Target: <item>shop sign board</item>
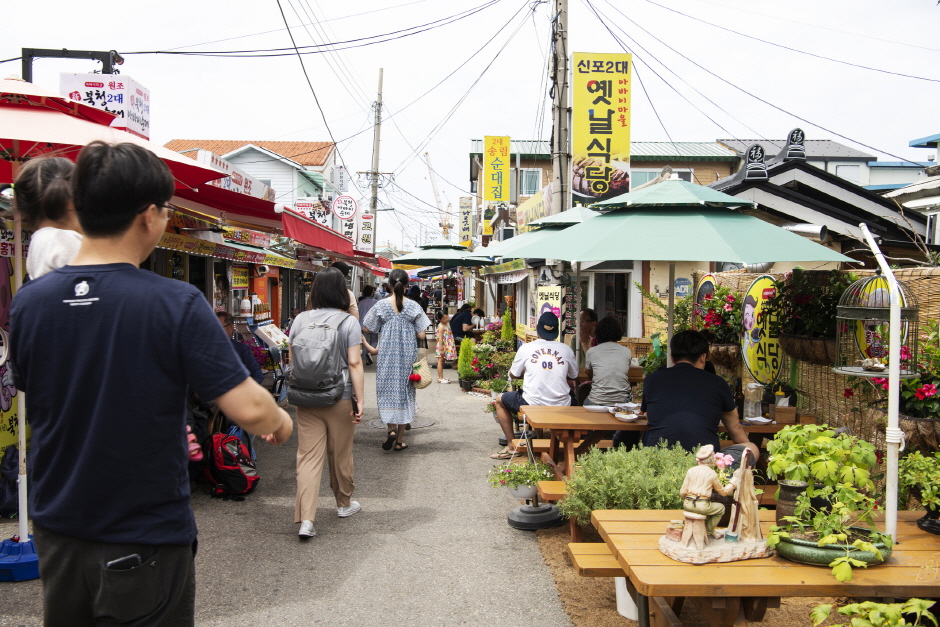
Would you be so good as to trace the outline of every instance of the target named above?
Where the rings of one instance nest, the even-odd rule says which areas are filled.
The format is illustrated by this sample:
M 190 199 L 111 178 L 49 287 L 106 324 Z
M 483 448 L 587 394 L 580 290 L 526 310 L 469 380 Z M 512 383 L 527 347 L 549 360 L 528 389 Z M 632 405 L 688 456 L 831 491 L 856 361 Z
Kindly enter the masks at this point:
M 224 173 L 227 177 L 207 182 L 207 184 L 241 194 L 272 202 L 275 200 L 275 193 L 273 189 L 257 180 L 216 154 L 206 150 L 199 149 L 196 156 L 196 161 Z
M 630 172 L 630 103 L 632 54 L 576 53 L 573 60 L 572 91 L 573 97 L 571 150 L 572 154 L 572 200 L 589 204 L 629 192 Z
M 532 227 L 528 226 L 531 222 L 547 216 L 552 215 L 553 209 L 551 201 L 551 183 L 530 197 L 516 209 L 516 213 L 517 229 L 520 234 L 532 230 Z
M 696 295 L 695 300 L 696 304 L 702 304 L 707 296 L 713 295 L 717 288 L 717 281 L 713 274 L 705 274 L 699 281 L 696 290 Z
M 233 265 L 232 270 L 231 289 L 248 289 L 250 284 L 249 279 L 249 269 L 247 266 Z
M 472 204 L 472 197 L 459 197 L 460 220 L 459 225 L 459 236 L 458 240 L 462 245 L 467 246 L 472 245 L 473 232 L 472 225 L 472 213 L 473 209 Z
M 510 198 L 510 136 L 484 136 L 483 165 L 483 200 L 495 202 L 509 202 Z
M 149 140 L 150 136 L 150 91 L 130 77 L 126 75 L 60 73 L 60 93 L 70 100 L 83 103 L 116 115 L 110 126 Z
M 357 222 L 355 218 L 342 220 L 340 223 L 340 233 L 345 237 L 355 243 L 357 240 Z
M 496 276 L 496 282 L 499 284 L 508 284 L 517 283 L 528 277 L 528 270 L 520 270 L 518 271 L 504 273 Z
M 769 275 L 763 275 L 753 281 L 745 293 L 742 308 L 743 335 L 742 340 L 742 352 L 747 370 L 757 382 L 767 385 L 775 381 L 780 374 L 781 356 L 779 340 L 772 317 L 768 310 L 767 301 L 775 295 L 777 287 L 775 279 Z
M 250 230 L 231 227 L 223 227 L 223 234 L 226 239 L 263 248 L 268 248 L 271 244 L 271 235 Z
M 564 301 L 564 319 L 563 329 L 568 336 L 576 333 L 577 319 L 582 301 L 582 297 L 583 291 L 581 287 L 576 287 L 572 285 L 565 286 Z
M 678 300 L 687 297 L 691 290 L 691 280 L 684 277 L 675 278 L 674 285 L 674 297 Z
M 340 193 L 344 193 L 348 191 L 348 186 L 349 176 L 344 166 L 338 165 L 333 168 L 333 178 L 332 182 L 335 189 Z
M 159 248 L 222 259 L 289 268 L 313 270 L 315 266 L 309 262 L 298 261 L 270 253 L 262 250 L 254 251 L 241 250 L 227 245 L 169 232 L 164 232 L 158 245 Z
M 514 259 L 514 260 L 504 263 L 492 266 L 482 267 L 478 270 L 480 275 L 489 275 L 522 270 L 526 270 L 526 264 L 524 259 Z
M 884 323 L 876 323 L 868 321 L 854 321 L 854 328 L 855 342 L 861 358 L 887 359 L 888 355 L 888 325 Z M 887 279 L 882 275 L 867 282 L 858 296 L 858 301 L 872 308 L 888 308 L 891 302 L 890 289 Z M 902 348 L 907 341 L 908 325 L 903 319 L 901 323 Z M 908 307 L 903 293 L 900 293 L 902 308 Z
M 355 217 L 358 207 L 356 200 L 352 197 L 347 195 L 336 196 L 332 204 L 332 212 L 342 221 L 346 221 Z
M 13 220 L 8 221 L 4 221 L 3 226 L 0 230 L 0 257 L 15 257 L 16 253 L 14 237 Z M 24 259 L 28 254 L 30 239 L 33 231 L 22 229 L 22 239 L 24 250 L 23 255 Z
M 561 320 L 562 287 L 557 285 L 550 286 L 540 286 L 537 288 L 536 309 L 536 321 L 544 312 L 551 312 Z
M 374 252 L 375 240 L 375 215 L 371 214 L 361 213 L 358 217 L 357 237 L 355 241 L 355 246 L 356 250 L 373 253 Z
M 299 197 L 295 203 L 295 208 L 297 212 L 311 220 L 312 220 L 323 226 L 330 227 L 331 223 L 330 212 L 317 197 Z

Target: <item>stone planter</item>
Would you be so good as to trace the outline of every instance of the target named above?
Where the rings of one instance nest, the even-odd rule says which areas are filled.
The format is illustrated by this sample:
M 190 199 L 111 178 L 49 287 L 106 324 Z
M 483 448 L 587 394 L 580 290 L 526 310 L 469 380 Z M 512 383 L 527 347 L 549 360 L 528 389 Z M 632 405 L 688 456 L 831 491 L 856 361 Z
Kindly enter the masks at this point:
M 926 514 L 920 519 L 916 521 L 918 528 L 929 533 L 940 535 L 940 510 L 931 509 L 927 509 Z
M 883 560 L 879 560 L 876 554 L 852 548 L 851 545 L 828 545 L 821 547 L 814 541 L 782 537 L 776 548 L 777 554 L 788 560 L 804 564 L 823 566 L 828 566 L 837 558 L 846 556 L 846 548 L 851 549 L 848 554 L 852 559 L 856 559 L 870 565 L 880 564 L 887 560 L 893 549 L 880 542 L 874 544 L 882 552 Z M 853 527 L 854 532 L 867 533 L 869 529 Z
M 818 365 L 829 366 L 834 363 L 836 356 L 836 340 L 832 338 L 814 338 L 802 335 L 780 334 L 779 341 L 781 347 L 785 354 L 797 360 Z
M 736 369 L 740 363 L 741 357 L 741 349 L 740 344 L 712 344 L 709 353 L 709 360 L 716 364 L 732 370 Z
M 522 500 L 530 500 L 535 498 L 537 494 L 537 487 L 534 485 L 520 485 L 516 488 L 508 488 L 509 492 L 514 496 L 512 497 Z
M 940 450 L 940 419 L 926 418 L 914 418 L 899 414 L 899 427 L 904 433 L 907 448 L 919 450 L 927 455 Z

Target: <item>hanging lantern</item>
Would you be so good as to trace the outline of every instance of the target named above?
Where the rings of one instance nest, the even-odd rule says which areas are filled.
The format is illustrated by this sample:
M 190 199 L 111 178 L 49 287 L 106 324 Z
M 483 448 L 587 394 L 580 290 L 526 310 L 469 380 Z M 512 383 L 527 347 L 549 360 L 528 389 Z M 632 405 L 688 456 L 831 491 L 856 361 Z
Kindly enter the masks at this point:
M 879 273 L 874 276 L 858 280 L 848 287 L 839 301 L 837 312 L 837 355 L 833 370 L 840 374 L 869 377 L 887 377 L 889 346 L 893 339 L 888 336 L 891 299 L 888 281 Z M 898 280 L 901 303 L 901 353 L 900 378 L 914 378 L 918 376 L 917 369 L 919 334 L 918 307 L 916 299 L 906 284 Z

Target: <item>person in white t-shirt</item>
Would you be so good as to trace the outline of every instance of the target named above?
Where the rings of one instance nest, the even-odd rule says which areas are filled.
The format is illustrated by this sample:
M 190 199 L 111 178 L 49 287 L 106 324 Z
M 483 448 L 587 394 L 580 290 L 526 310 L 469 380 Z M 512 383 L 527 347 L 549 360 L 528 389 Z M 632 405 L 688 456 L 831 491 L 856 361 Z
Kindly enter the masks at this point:
M 39 158 L 28 161 L 19 171 L 14 186 L 14 208 L 21 216 L 25 226 L 34 230 L 30 240 L 26 263 L 27 271 L 31 279 L 35 279 L 51 271 L 69 264 L 78 252 L 82 241 L 81 229 L 72 201 L 71 175 L 75 165 L 68 159 L 57 157 L 53 158 Z
M 557 341 L 559 325 L 558 317 L 550 312 L 544 312 L 539 318 L 536 329 L 539 339 L 525 344 L 518 349 L 509 373 L 512 378 L 524 378 L 524 391 L 506 392 L 498 396 L 495 402 L 497 417 L 508 444 L 505 449 L 491 456 L 495 459 L 509 459 L 515 452 L 512 442 L 514 436 L 510 412 L 518 412 L 522 405 L 566 406 L 571 404 L 569 380 L 576 380 L 578 373 L 576 358 L 570 347 Z

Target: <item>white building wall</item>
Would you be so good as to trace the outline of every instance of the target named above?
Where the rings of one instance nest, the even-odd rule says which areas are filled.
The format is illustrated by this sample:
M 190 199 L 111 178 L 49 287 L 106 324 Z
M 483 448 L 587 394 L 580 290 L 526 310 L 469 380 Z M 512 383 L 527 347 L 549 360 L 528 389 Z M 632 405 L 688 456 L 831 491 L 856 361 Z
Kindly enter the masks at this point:
M 870 185 L 899 184 L 909 184 L 921 181 L 926 177 L 924 170 L 912 167 L 908 168 L 875 167 L 870 169 Z
M 231 163 L 251 176 L 256 179 L 266 179 L 271 181 L 271 186 L 275 191 L 275 202 L 293 205 L 296 199 L 294 179 L 295 168 L 288 165 L 263 153 L 253 150 L 247 150 L 242 153 L 227 159 Z

